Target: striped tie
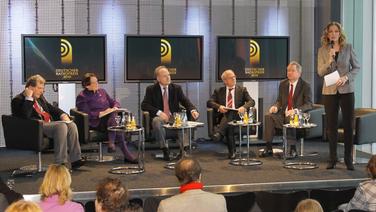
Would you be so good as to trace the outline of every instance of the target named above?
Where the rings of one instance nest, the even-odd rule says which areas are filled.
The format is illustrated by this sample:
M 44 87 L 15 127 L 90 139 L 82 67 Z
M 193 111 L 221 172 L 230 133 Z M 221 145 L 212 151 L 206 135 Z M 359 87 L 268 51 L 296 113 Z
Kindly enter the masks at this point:
M 167 93 L 167 88 L 165 87 L 162 89 L 164 90 L 163 95 L 163 111 L 169 118 L 170 116 L 170 112 Z
M 227 100 L 227 107 L 229 108 L 233 108 L 233 99 L 231 91 L 233 90 L 233 88 L 229 88 L 229 90 Z

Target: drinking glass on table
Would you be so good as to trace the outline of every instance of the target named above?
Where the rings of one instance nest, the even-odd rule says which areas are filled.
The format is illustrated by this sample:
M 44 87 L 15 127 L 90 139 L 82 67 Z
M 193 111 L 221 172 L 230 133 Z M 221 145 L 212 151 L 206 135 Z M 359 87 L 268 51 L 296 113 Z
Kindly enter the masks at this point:
M 244 115 L 244 113 L 238 112 L 238 114 L 240 118 L 242 123 L 243 123 Z
M 308 125 L 309 124 L 310 114 L 311 113 L 303 113 L 303 117 L 305 121 L 305 124 Z
M 120 115 L 116 115 L 115 118 L 116 126 L 119 127 L 121 123 L 121 116 Z

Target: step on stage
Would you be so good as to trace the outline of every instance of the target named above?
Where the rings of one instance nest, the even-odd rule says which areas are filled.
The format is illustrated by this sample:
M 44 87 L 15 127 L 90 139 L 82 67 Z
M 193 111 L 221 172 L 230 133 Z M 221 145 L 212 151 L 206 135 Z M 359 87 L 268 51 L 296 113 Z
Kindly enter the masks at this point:
M 355 165 L 355 171 L 348 171 L 343 163 L 337 164 L 337 168 L 332 170 L 326 170 L 326 162 L 328 158 L 328 144 L 320 141 L 305 141 L 305 152 L 319 152 L 318 156 L 306 156 L 303 161 L 309 161 L 317 164 L 319 168 L 308 170 L 295 170 L 283 168 L 283 160 L 275 157 L 263 158 L 257 158 L 262 161 L 262 165 L 256 166 L 233 166 L 228 163 L 225 144 L 205 141 L 198 143 L 198 148 L 191 153 L 198 159 L 202 168 L 202 179 L 205 186 L 205 190 L 217 193 L 225 193 L 255 191 L 300 190 L 308 190 L 316 188 L 331 188 L 354 187 L 367 178 L 365 164 Z M 95 187 L 99 180 L 108 177 L 119 178 L 128 186 L 131 197 L 140 197 L 173 195 L 178 193 L 178 183 L 173 170 L 164 169 L 165 161 L 157 160 L 151 156 L 157 151 L 147 150 L 145 156 L 145 172 L 137 175 L 115 175 L 107 172 L 112 168 L 123 164 L 121 159 L 112 162 L 104 163 L 88 162 L 78 170 L 72 172 L 72 186 L 74 194 L 74 199 L 79 201 L 91 200 L 95 199 Z M 0 151 L 0 162 L 1 160 L 0 175 L 5 182 L 9 178 L 12 170 L 37 161 L 37 155 L 33 152 L 8 150 L 3 147 Z M 37 174 L 30 177 L 20 177 L 14 178 L 16 191 L 25 194 L 27 199 L 38 199 L 37 193 L 43 178 L 43 174 Z M 42 160 L 45 165 L 53 161 L 53 154 L 42 154 Z M 255 151 L 263 147 L 252 144 L 251 150 Z M 339 144 L 338 149 L 339 156 L 343 155 L 343 148 Z M 370 158 L 370 155 L 358 152 L 359 156 Z M 121 157 L 121 153 L 117 151 L 116 155 Z

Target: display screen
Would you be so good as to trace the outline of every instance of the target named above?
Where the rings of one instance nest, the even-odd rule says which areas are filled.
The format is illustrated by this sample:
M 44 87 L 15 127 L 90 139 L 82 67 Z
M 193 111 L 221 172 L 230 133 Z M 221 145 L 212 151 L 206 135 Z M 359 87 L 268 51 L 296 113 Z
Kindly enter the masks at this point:
M 217 41 L 217 80 L 221 82 L 221 74 L 228 69 L 233 69 L 239 81 L 254 80 L 281 79 L 286 78 L 286 68 L 289 62 L 289 37 L 283 36 L 264 36 L 260 37 L 254 36 L 245 37 L 223 36 L 218 36 Z
M 171 79 L 178 81 L 202 81 L 202 48 L 203 36 L 141 36 L 127 35 L 125 41 L 126 39 L 125 47 L 126 46 L 125 58 L 126 68 L 125 81 L 151 81 L 155 80 L 154 71 L 156 67 L 163 65 L 167 67 L 170 73 Z
M 80 82 L 85 73 L 90 72 L 95 73 L 97 76 L 99 81 L 103 82 L 106 81 L 106 35 L 85 35 L 81 36 L 71 35 L 22 35 L 23 65 L 23 83 L 32 75 L 38 74 L 45 78 L 47 83 L 70 82 Z

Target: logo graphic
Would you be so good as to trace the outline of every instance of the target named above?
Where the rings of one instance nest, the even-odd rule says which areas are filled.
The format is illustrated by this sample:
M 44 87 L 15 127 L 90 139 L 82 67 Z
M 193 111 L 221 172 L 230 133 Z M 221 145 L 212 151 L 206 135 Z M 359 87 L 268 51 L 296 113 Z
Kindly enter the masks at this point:
M 72 47 L 69 41 L 65 39 L 61 39 L 60 48 L 61 46 L 61 62 L 64 64 L 71 64 L 72 62 Z
M 169 64 L 171 63 L 171 59 L 172 51 L 170 43 L 165 39 L 161 39 L 161 63 L 164 64 Z
M 249 47 L 250 49 L 249 53 L 250 58 L 250 62 L 252 65 L 257 64 L 261 63 L 260 62 L 260 48 L 258 43 L 254 40 L 250 39 L 250 43 Z

